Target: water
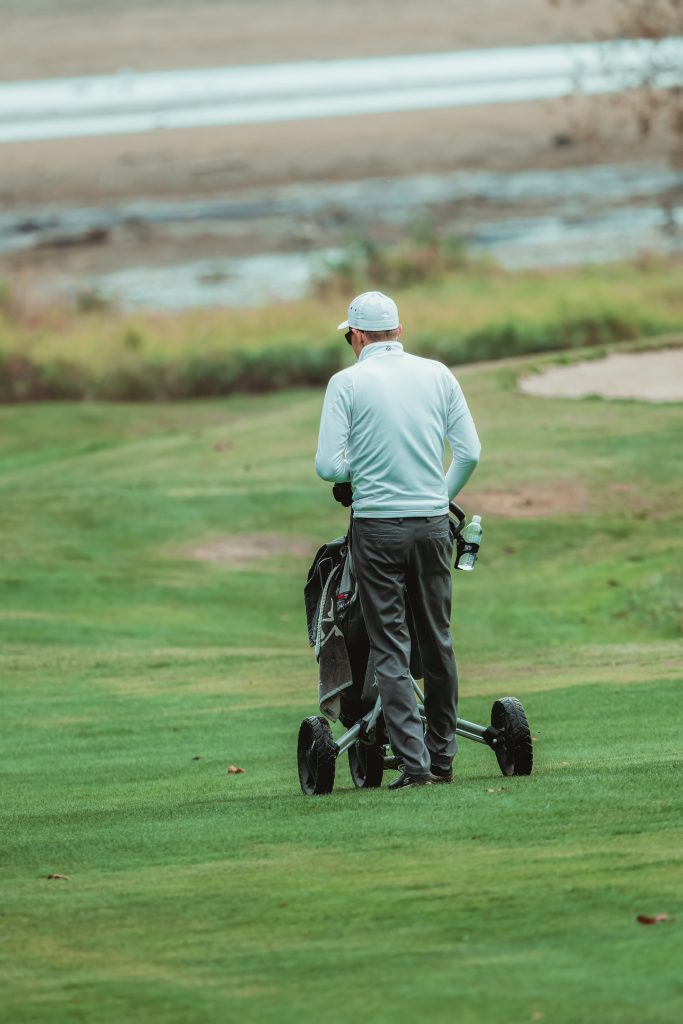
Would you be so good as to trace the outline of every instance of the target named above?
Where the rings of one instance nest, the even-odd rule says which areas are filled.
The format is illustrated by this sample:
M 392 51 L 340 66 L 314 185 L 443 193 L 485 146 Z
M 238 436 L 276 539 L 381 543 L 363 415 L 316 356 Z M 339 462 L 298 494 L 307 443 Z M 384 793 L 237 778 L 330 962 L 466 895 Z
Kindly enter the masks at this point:
M 207 199 L 159 200 L 140 199 L 109 205 L 76 207 L 59 204 L 27 205 L 0 212 L 0 253 L 18 252 L 52 244 L 75 242 L 89 234 L 147 227 L 161 229 L 177 238 L 198 233 L 243 239 L 245 232 L 277 240 L 296 229 L 331 230 L 336 226 L 338 232 L 360 231 L 367 223 L 406 226 L 423 214 L 436 213 L 442 226 L 450 215 L 452 233 L 464 230 L 458 219 L 469 215 L 473 204 L 495 204 L 498 211 L 519 206 L 544 211 L 550 204 L 556 220 L 561 216 L 567 222 L 594 209 L 658 199 L 664 207 L 683 185 L 683 172 L 660 163 L 612 165 L 505 173 L 469 171 L 340 182 L 316 182 L 238 191 Z M 506 219 L 499 211 L 497 221 L 490 212 L 486 217 L 495 224 Z
M 683 37 L 661 41 L 639 40 L 510 48 L 360 59 L 157 72 L 123 71 L 117 74 L 0 84 L 0 143 L 144 132 L 160 129 L 247 124 L 557 98 L 579 92 L 591 94 L 615 92 L 639 84 L 646 75 L 651 86 L 670 87 L 683 84 Z
M 612 210 L 598 214 L 587 212 L 570 218 L 555 216 L 513 218 L 479 227 L 472 240 L 472 251 L 492 256 L 498 264 L 508 269 L 525 269 L 607 262 L 631 258 L 648 253 L 683 253 L 683 205 L 666 208 L 649 206 Z
M 125 308 L 175 309 L 212 305 L 236 306 L 291 299 L 304 295 L 324 264 L 353 233 L 399 235 L 417 217 L 434 221 L 442 232 L 461 236 L 474 252 L 486 254 L 506 267 L 534 267 L 620 258 L 648 251 L 681 252 L 682 213 L 675 196 L 683 184 L 683 174 L 664 165 L 640 165 L 516 173 L 463 172 L 338 183 L 304 183 L 227 193 L 217 198 L 170 201 L 140 200 L 86 207 L 51 204 L 0 212 L 0 252 L 24 261 L 40 251 L 39 264 L 54 287 L 70 297 L 88 289 L 103 293 Z M 548 98 L 576 92 L 606 92 L 638 84 L 647 69 L 661 86 L 683 83 L 683 38 L 659 42 L 641 41 L 512 48 L 409 56 L 146 73 L 125 71 L 120 74 L 29 82 L 0 83 L 0 143 L 208 125 L 228 125 Z M 145 264 L 170 249 L 179 255 L 173 267 Z M 97 259 L 90 260 L 87 245 L 101 244 Z M 255 255 L 239 258 L 247 238 Z M 220 259 L 196 259 L 208 251 L 220 253 Z
M 315 275 L 321 272 L 327 260 L 338 255 L 334 249 L 310 254 L 268 254 L 242 259 L 203 260 L 163 267 L 138 266 L 103 275 L 62 280 L 60 291 L 67 297 L 90 290 L 113 302 L 121 309 L 153 309 L 171 311 L 208 307 L 244 307 L 264 305 L 270 302 L 293 300 L 306 294 Z
M 59 247 L 50 258 L 50 286 L 68 298 L 90 290 L 106 296 L 122 308 L 178 309 L 207 306 L 247 306 L 302 297 L 328 262 L 338 256 L 350 232 L 385 230 L 402 233 L 416 218 L 424 217 L 438 224 L 442 232 L 460 235 L 474 253 L 485 255 L 508 269 L 537 268 L 635 257 L 645 252 L 673 253 L 683 251 L 683 208 L 680 203 L 683 173 L 660 163 L 604 166 L 510 173 L 468 172 L 337 183 L 304 183 L 230 193 L 217 198 L 182 201 L 129 201 L 116 206 L 78 207 L 59 206 L 18 209 L 0 214 L 0 253 L 28 253 L 52 245 L 71 245 L 77 254 L 79 240 L 100 231 L 124 248 L 113 247 L 113 256 L 126 266 L 107 272 L 72 273 Z M 157 266 L 136 239 L 141 228 L 166 247 L 193 254 L 170 266 Z M 209 237 L 219 237 L 219 259 L 197 259 L 194 253 L 205 251 Z M 247 237 L 258 242 L 257 255 L 238 258 Z M 295 247 L 291 240 L 297 233 L 308 241 Z
M 328 263 L 339 256 L 340 250 L 328 249 L 305 253 L 276 253 L 238 260 L 232 259 L 190 262 L 170 267 L 139 266 L 109 274 L 63 282 L 62 291 L 67 295 L 90 289 L 108 298 L 124 309 L 140 308 L 174 310 L 210 306 L 234 307 L 259 305 L 303 297 Z M 650 252 L 683 253 L 683 206 L 668 208 L 647 206 L 569 219 L 556 216 L 510 218 L 477 227 L 469 239 L 470 250 L 475 254 L 489 257 L 507 269 L 534 269 L 552 266 L 566 266 L 632 258 Z
M 0 212 L 0 254 L 19 254 L 25 259 L 38 251 L 48 288 L 70 298 L 88 290 L 104 295 L 123 308 L 177 309 L 207 306 L 247 306 L 304 296 L 327 262 L 338 256 L 350 233 L 402 233 L 419 217 L 436 222 L 442 232 L 460 236 L 472 251 L 511 269 L 578 264 L 634 257 L 645 252 L 673 253 L 683 251 L 683 208 L 680 204 L 683 172 L 659 163 L 525 171 L 515 173 L 463 172 L 337 183 L 304 183 L 230 193 L 215 198 L 178 201 L 134 200 L 111 206 L 73 207 L 55 204 Z M 109 272 L 75 272 L 64 253 L 85 254 L 75 262 L 81 267 L 91 250 L 78 244 L 101 233 L 105 262 L 125 265 Z M 189 253 L 170 266 L 159 266 L 139 241 L 139 232 L 163 250 Z M 218 239 L 219 259 L 196 259 L 211 237 Z M 239 258 L 246 237 L 257 244 L 256 255 Z

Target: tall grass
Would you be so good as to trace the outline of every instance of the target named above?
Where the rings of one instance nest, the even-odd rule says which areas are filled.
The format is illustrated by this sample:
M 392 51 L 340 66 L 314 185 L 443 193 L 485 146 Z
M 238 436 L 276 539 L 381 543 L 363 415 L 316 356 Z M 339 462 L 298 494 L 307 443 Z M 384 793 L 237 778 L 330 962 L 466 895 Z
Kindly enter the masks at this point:
M 539 273 L 510 273 L 468 260 L 455 243 L 426 241 L 410 248 L 366 249 L 331 269 L 312 297 L 298 302 L 276 303 L 262 309 L 193 311 L 180 314 L 125 314 L 110 310 L 31 309 L 7 287 L 0 291 L 0 403 L 63 399 L 150 400 L 226 395 L 236 392 L 265 392 L 293 386 L 322 384 L 352 356 L 335 329 L 352 295 L 365 288 L 379 287 L 392 292 L 399 303 L 407 348 L 455 365 L 525 354 L 591 346 L 683 331 L 683 297 L 680 286 L 681 263 L 673 259 Z

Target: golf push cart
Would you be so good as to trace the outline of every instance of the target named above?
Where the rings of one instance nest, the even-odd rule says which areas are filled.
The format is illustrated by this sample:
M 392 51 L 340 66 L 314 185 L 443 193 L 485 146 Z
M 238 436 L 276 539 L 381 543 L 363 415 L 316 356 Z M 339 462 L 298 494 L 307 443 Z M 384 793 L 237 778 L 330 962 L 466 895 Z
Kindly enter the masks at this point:
M 320 670 L 318 699 L 322 715 L 306 717 L 300 725 L 298 740 L 298 775 L 304 795 L 329 794 L 333 790 L 337 758 L 347 752 L 352 783 L 359 789 L 380 787 L 385 769 L 399 769 L 399 759 L 391 749 L 384 722 L 381 701 L 375 680 L 374 663 L 363 618 L 353 571 L 350 528 L 348 534 L 320 547 L 310 569 L 304 591 L 310 645 L 314 647 Z M 515 697 L 502 697 L 493 702 L 490 725 L 483 725 L 457 718 L 456 735 L 491 748 L 503 775 L 530 775 L 533 764 L 531 732 L 523 706 Z M 468 526 L 462 509 L 452 502 L 449 507 L 450 528 L 456 547 L 455 568 L 471 569 L 477 556 L 481 533 L 478 516 Z M 423 674 L 414 620 L 407 599 L 406 616 L 411 638 L 411 672 L 419 713 L 425 725 L 424 696 L 417 681 Z M 347 507 L 351 504 L 350 485 L 334 485 L 334 497 Z M 329 721 L 340 720 L 346 731 L 335 741 Z

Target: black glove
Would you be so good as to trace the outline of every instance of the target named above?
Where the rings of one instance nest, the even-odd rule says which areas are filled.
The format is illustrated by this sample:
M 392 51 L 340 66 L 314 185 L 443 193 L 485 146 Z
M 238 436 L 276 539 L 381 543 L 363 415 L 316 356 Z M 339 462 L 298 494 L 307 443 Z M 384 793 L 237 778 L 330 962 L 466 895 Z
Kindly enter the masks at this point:
M 336 501 L 348 508 L 352 505 L 352 488 L 350 482 L 334 483 L 333 490 L 333 495 Z

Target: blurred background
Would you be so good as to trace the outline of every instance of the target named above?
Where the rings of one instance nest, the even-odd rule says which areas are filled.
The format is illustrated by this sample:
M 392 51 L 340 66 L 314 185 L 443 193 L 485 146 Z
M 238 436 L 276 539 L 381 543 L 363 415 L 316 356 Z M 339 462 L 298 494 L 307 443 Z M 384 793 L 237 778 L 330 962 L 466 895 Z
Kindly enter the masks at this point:
M 502 1013 L 509 1022 L 667 1024 L 680 1018 L 681 827 L 680 734 L 682 583 L 683 219 L 683 0 L 372 0 L 0 0 L 0 672 L 3 724 L 2 801 L 4 1020 L 163 1024 L 451 1021 L 488 1024 Z M 422 799 L 356 789 L 341 762 L 331 798 L 304 800 L 297 785 L 296 740 L 300 720 L 316 711 L 317 666 L 308 645 L 301 588 L 317 548 L 347 530 L 348 516 L 313 470 L 324 385 L 354 355 L 336 330 L 354 294 L 373 287 L 393 294 L 400 307 L 406 347 L 455 366 L 483 442 L 483 459 L 462 500 L 468 514 L 484 514 L 484 547 L 476 573 L 456 573 L 454 619 L 464 716 L 483 723 L 503 693 L 522 699 L 534 731 L 534 775 L 501 779 L 490 751 L 474 743 L 458 757 L 456 783 Z
M 671 289 L 683 240 L 681 144 L 683 137 L 683 4 L 677 0 L 523 0 L 512 9 L 504 0 L 339 2 L 316 0 L 201 0 L 191 5 L 170 0 L 0 0 L 0 304 L 4 317 L 4 397 L 152 397 L 229 391 L 240 384 L 323 382 L 342 356 L 323 349 L 351 294 L 372 286 L 400 293 L 415 344 L 454 361 L 554 346 L 549 334 L 561 332 L 560 347 L 676 329 L 683 318 Z M 187 345 L 217 357 L 194 381 L 163 381 L 163 364 Z M 608 295 L 595 280 L 558 270 L 620 260 L 622 269 Z M 271 350 L 294 343 L 319 353 L 296 371 L 282 369 Z M 270 351 L 260 374 L 236 365 L 235 344 Z M 545 307 L 533 274 L 555 270 Z M 447 282 L 451 303 L 434 302 L 423 287 Z M 493 319 L 497 341 L 480 342 Z M 638 290 L 639 313 L 625 308 Z M 544 307 L 533 312 L 530 291 Z

